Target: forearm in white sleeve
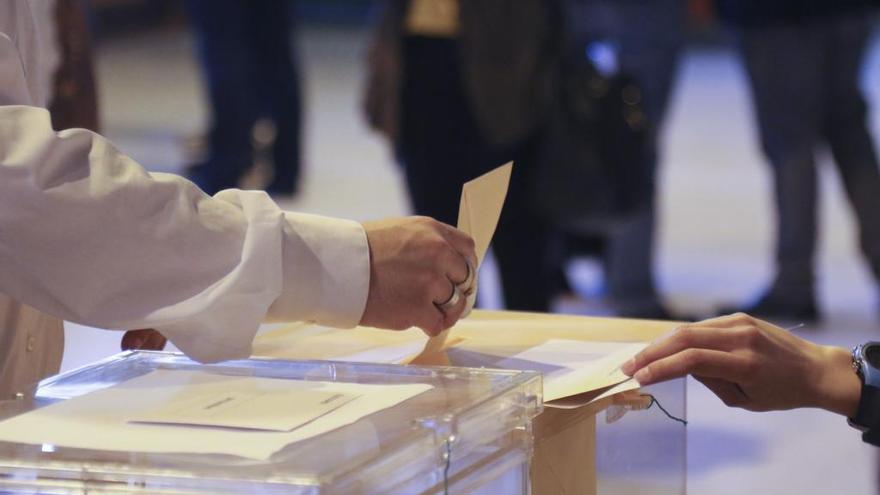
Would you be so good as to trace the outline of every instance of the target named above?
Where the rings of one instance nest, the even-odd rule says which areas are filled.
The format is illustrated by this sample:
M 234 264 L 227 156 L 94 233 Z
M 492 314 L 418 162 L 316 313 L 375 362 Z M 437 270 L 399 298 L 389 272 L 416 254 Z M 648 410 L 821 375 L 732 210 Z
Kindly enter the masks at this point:
M 149 174 L 98 135 L 80 129 L 55 133 L 50 126 L 48 112 L 35 107 L 0 107 L 0 280 L 0 291 L 52 315 L 92 326 L 123 329 L 157 327 L 187 354 L 204 361 L 247 356 L 255 331 L 270 309 L 274 320 L 310 320 L 334 326 L 354 326 L 364 310 L 369 279 L 369 258 L 365 235 L 359 223 L 280 211 L 264 192 L 227 190 L 211 198 L 183 178 L 165 174 Z
M 364 309 L 369 283 L 369 253 L 364 229 L 355 222 L 282 212 L 264 192 L 226 190 L 211 198 L 180 176 L 148 173 L 99 135 L 83 130 L 53 131 L 47 110 L 33 106 L 34 92 L 12 38 L 0 32 L 0 291 L 51 315 L 92 326 L 117 329 L 157 328 L 189 355 L 204 362 L 248 356 L 255 331 L 268 312 L 274 320 L 310 320 L 334 326 L 352 326 L 358 322 Z
M 149 174 L 99 135 L 84 130 L 52 131 L 46 110 L 25 106 L 0 106 L 0 291 L 55 316 L 93 326 L 122 329 L 157 327 L 187 354 L 204 361 L 248 356 L 253 335 L 271 307 L 273 319 L 316 321 L 336 326 L 356 325 L 364 309 L 369 281 L 369 256 L 365 234 L 358 223 L 284 212 L 263 192 L 228 190 L 210 198 L 186 179 L 166 174 Z

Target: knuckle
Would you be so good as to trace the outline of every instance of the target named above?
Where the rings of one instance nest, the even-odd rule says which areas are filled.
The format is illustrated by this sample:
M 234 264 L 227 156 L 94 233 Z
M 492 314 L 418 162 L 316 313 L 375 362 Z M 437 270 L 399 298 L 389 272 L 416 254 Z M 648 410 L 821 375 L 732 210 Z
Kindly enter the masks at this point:
M 434 292 L 440 285 L 440 271 L 434 265 L 424 265 L 419 268 L 414 276 L 415 281 L 418 285 L 420 289 L 424 290 L 427 293 Z
M 440 236 L 431 236 L 426 242 L 426 246 L 427 250 L 431 256 L 435 257 L 439 257 L 444 255 L 448 250 L 448 246 L 445 240 Z
M 439 288 L 438 277 L 433 271 L 427 270 L 420 272 L 414 276 L 414 286 L 412 289 L 414 295 L 416 295 L 415 299 L 420 300 L 428 299 L 433 300 L 435 294 L 439 294 L 442 292 Z
M 691 370 L 697 367 L 702 364 L 703 360 L 702 353 L 695 349 L 687 349 L 681 352 L 681 362 L 686 370 Z
M 754 326 L 748 326 L 743 330 L 741 334 L 742 344 L 746 347 L 751 348 L 755 348 L 760 341 L 762 336 L 761 332 L 759 328 Z
M 474 251 L 476 246 L 476 245 L 475 241 L 473 237 L 467 234 L 464 234 L 464 236 L 463 241 L 466 248 L 470 251 Z
M 751 355 L 744 360 L 742 368 L 742 372 L 744 380 L 752 382 L 756 380 L 761 370 L 761 364 L 759 360 L 755 355 Z
M 448 244 L 444 244 L 444 248 L 438 255 L 438 259 L 442 262 L 437 264 L 442 266 L 445 275 L 448 268 L 453 268 L 458 267 L 462 264 L 460 255 L 451 248 Z
M 678 342 L 685 347 L 690 347 L 694 345 L 696 338 L 695 331 L 691 328 L 687 326 L 681 326 L 676 335 Z
M 637 368 L 643 367 L 645 365 L 646 361 L 646 356 L 645 351 L 642 351 L 638 353 L 632 358 L 633 365 Z
M 751 316 L 743 312 L 738 312 L 734 314 L 734 322 L 745 325 L 754 323 L 755 319 Z
M 427 227 L 436 232 L 440 232 L 442 228 L 442 223 L 434 218 L 432 217 L 424 217 L 424 223 Z
M 430 288 L 431 293 L 444 300 L 439 302 L 447 301 L 449 297 L 453 295 L 454 289 L 446 277 L 438 274 L 433 273 L 428 276 L 428 280 L 425 285 L 425 286 Z
M 434 233 L 436 230 L 436 222 L 433 218 L 425 216 L 418 216 L 413 218 L 413 223 L 423 234 Z

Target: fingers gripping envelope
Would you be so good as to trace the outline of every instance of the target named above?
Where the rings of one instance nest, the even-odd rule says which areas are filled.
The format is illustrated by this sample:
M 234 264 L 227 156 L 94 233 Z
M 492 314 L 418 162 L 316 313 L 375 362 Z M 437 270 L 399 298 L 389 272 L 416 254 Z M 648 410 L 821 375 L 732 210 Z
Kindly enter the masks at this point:
M 477 264 L 474 268 L 477 273 L 487 252 L 498 223 L 509 186 L 513 163 L 509 162 L 464 184 L 462 188 L 457 228 L 470 235 L 474 239 Z M 429 339 L 422 354 L 426 355 L 435 353 L 443 349 L 447 341 L 449 329 Z M 462 317 L 466 317 L 474 306 L 476 300 L 477 284 L 477 278 L 474 278 L 473 289 L 467 297 L 467 305 Z

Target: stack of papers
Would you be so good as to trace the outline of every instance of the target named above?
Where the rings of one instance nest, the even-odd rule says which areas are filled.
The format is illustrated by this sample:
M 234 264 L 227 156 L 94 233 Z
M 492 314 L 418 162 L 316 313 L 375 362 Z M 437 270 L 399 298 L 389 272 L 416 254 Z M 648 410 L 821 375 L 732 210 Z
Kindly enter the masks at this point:
M 615 342 L 600 342 L 559 339 L 552 339 L 530 347 L 499 344 L 488 345 L 484 342 L 473 342 L 468 339 L 457 339 L 442 351 L 450 364 L 454 366 L 491 368 L 541 372 L 543 376 L 544 401 L 547 406 L 569 408 L 578 407 L 618 393 L 639 388 L 638 383 L 622 373 L 620 366 L 646 347 L 647 343 Z M 423 341 L 374 348 L 350 355 L 333 357 L 334 360 L 383 364 L 399 364 L 408 363 L 422 351 Z
M 432 388 L 426 384 L 396 385 L 372 385 L 334 382 L 320 382 L 212 374 L 198 371 L 173 370 L 157 370 L 114 386 L 61 402 L 0 422 L 0 441 L 110 451 L 166 453 L 225 454 L 260 460 L 265 460 L 288 445 L 329 432 L 412 398 Z
M 552 407 L 574 408 L 628 390 L 636 389 L 640 385 L 620 371 L 620 366 L 648 345 L 643 343 L 595 342 L 572 340 L 552 339 L 508 357 L 502 357 L 492 354 L 469 350 L 466 342 L 447 351 L 452 364 L 463 366 L 477 366 L 506 369 L 540 371 L 543 375 L 544 399 L 545 404 Z M 589 394 L 598 390 L 599 394 Z

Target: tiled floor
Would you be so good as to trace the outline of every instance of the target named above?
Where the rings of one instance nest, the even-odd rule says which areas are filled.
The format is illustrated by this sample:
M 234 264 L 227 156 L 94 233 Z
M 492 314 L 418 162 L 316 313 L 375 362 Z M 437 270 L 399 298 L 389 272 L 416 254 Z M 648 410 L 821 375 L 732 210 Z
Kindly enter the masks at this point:
M 743 76 L 731 52 L 719 49 L 693 49 L 685 59 L 665 138 L 666 159 L 662 174 L 661 231 L 657 268 L 661 288 L 673 306 L 689 313 L 708 313 L 720 302 L 741 300 L 753 294 L 769 278 L 772 221 L 767 170 L 758 153 Z M 811 410 L 760 415 L 726 408 L 696 382 L 688 383 L 689 444 L 688 489 L 694 495 L 756 493 L 862 494 L 875 492 L 876 455 L 841 418 Z M 365 128 L 358 112 L 365 33 L 354 31 L 310 31 L 302 38 L 308 104 L 307 173 L 302 195 L 285 207 L 364 220 L 405 213 L 408 209 L 399 174 L 382 142 Z M 206 117 L 188 36 L 170 31 L 113 41 L 100 48 L 98 68 L 105 131 L 118 145 L 151 170 L 178 171 L 182 162 L 182 140 L 201 129 Z M 828 317 L 825 324 L 798 332 L 817 341 L 849 346 L 880 334 L 878 294 L 857 253 L 850 216 L 832 167 L 824 167 L 821 252 L 819 265 L 820 299 Z M 120 334 L 69 326 L 65 369 L 114 353 Z M 865 80 L 872 99 L 880 104 L 880 51 L 872 51 Z M 589 263 L 580 263 L 576 270 L 579 286 L 591 286 L 595 277 Z M 595 308 L 597 304 L 574 304 L 569 309 Z M 880 131 L 880 119 L 872 119 L 874 131 Z

